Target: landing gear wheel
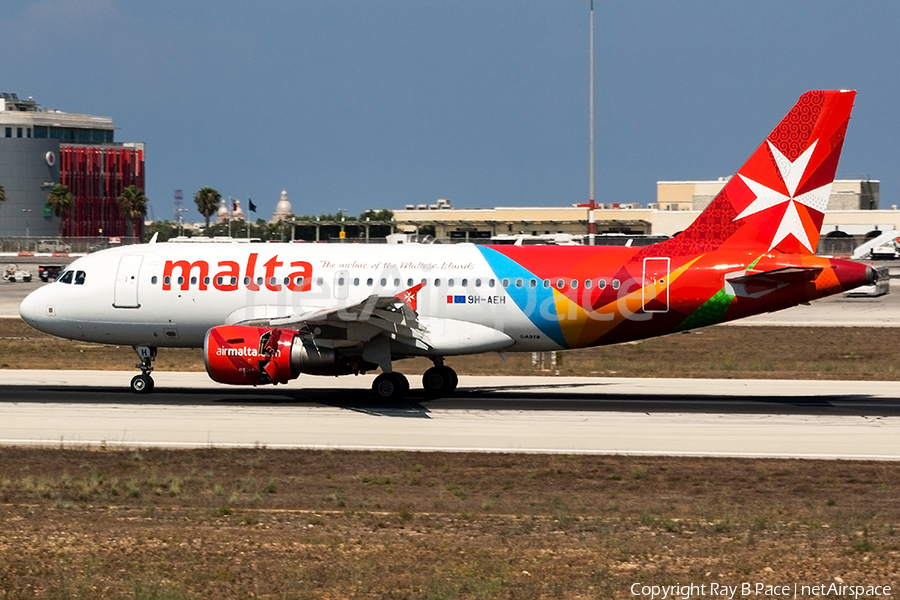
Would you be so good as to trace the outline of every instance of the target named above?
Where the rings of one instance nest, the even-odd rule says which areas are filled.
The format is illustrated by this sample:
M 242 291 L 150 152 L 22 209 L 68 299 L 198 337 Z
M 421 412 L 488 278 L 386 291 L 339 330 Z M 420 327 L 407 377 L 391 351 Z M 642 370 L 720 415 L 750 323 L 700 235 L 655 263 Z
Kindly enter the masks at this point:
M 157 348 L 145 346 L 132 346 L 138 356 L 141 362 L 135 366 L 141 370 L 141 374 L 134 377 L 131 381 L 131 388 L 133 392 L 140 394 L 148 394 L 154 389 L 154 382 L 150 374 L 153 370 L 152 364 L 157 354 Z
M 147 374 L 141 374 L 133 377 L 131 381 L 131 388 L 133 392 L 140 394 L 146 394 L 152 392 L 154 385 L 154 380 Z
M 378 400 L 387 401 L 398 401 L 404 399 L 409 389 L 409 383 L 406 377 L 400 373 L 394 372 L 380 374 L 374 381 L 372 388 L 373 394 Z
M 448 367 L 444 367 L 449 373 L 451 380 L 451 384 L 447 392 L 448 394 L 452 394 L 456 389 L 458 385 L 458 376 L 456 372 L 452 368 Z
M 426 395 L 432 398 L 439 398 L 451 394 L 455 389 L 458 383 L 458 378 L 454 370 L 445 366 L 435 366 L 427 370 L 423 375 L 422 382 Z

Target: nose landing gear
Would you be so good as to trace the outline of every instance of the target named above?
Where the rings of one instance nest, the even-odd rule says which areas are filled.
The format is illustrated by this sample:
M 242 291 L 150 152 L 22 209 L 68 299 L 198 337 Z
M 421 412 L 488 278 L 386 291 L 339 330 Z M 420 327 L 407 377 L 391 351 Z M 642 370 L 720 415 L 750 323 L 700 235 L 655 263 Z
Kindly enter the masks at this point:
M 157 347 L 135 346 L 133 348 L 141 362 L 135 366 L 140 369 L 142 373 L 133 377 L 130 385 L 133 392 L 140 394 L 148 394 L 154 389 L 154 382 L 150 374 L 153 369 L 152 363 L 157 354 Z

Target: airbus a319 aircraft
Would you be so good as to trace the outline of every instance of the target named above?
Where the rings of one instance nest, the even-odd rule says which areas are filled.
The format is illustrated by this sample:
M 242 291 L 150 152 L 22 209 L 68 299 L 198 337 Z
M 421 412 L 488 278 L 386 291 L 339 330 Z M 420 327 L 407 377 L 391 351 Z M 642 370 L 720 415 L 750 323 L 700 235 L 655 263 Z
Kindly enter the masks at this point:
M 875 271 L 863 264 L 814 255 L 855 95 L 853 91 L 808 91 L 691 226 L 672 239 L 646 247 L 421 245 L 338 245 L 222 243 L 152 243 L 105 250 L 75 260 L 56 282 L 32 293 L 21 304 L 20 315 L 33 328 L 64 338 L 134 347 L 141 361 L 130 387 L 140 394 L 153 390 L 152 367 L 159 347 L 203 347 L 207 374 L 217 382 L 239 385 L 283 384 L 303 374 L 342 375 L 382 370 L 372 385 L 376 398 L 398 400 L 409 392 L 408 379 L 394 368 L 400 359 L 422 355 L 434 361 L 421 380 L 426 396 L 451 395 L 457 385 L 456 373 L 444 362 L 447 357 L 472 353 L 552 351 L 618 343 L 677 332 L 782 309 L 874 282 Z

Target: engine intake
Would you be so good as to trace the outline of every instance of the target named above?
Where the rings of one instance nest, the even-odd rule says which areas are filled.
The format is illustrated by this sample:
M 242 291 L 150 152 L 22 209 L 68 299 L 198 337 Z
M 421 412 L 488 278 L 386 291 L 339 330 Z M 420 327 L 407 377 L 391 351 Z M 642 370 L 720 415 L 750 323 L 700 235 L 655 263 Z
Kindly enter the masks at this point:
M 204 357 L 206 370 L 210 378 L 221 383 L 240 385 L 279 384 L 296 378 L 302 373 L 325 375 L 339 375 L 352 373 L 353 369 L 348 361 L 338 356 L 334 349 L 317 346 L 314 341 L 304 338 L 297 330 L 231 325 L 213 327 L 207 332 L 204 342 Z

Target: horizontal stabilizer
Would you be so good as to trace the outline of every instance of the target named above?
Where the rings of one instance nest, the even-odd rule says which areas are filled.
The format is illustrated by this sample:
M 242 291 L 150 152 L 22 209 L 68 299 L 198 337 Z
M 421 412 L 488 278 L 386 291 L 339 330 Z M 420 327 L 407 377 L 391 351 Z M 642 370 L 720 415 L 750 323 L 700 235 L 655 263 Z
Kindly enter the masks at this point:
M 821 271 L 822 267 L 785 267 L 773 270 L 756 272 L 740 271 L 725 275 L 726 290 L 730 295 L 756 298 L 791 284 L 809 282 L 814 281 Z

